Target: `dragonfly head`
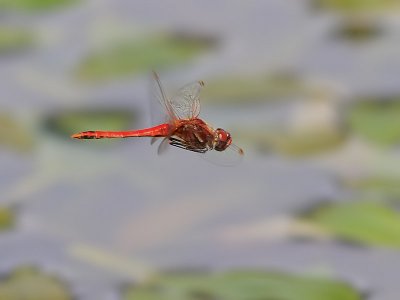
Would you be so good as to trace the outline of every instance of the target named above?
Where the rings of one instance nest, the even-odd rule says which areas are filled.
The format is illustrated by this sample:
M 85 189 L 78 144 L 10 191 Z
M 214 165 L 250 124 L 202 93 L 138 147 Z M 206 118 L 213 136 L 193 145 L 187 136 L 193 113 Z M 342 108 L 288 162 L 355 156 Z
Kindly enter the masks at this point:
M 232 139 L 230 133 L 220 128 L 219 128 L 215 130 L 214 147 L 215 150 L 218 151 L 223 151 L 232 143 Z

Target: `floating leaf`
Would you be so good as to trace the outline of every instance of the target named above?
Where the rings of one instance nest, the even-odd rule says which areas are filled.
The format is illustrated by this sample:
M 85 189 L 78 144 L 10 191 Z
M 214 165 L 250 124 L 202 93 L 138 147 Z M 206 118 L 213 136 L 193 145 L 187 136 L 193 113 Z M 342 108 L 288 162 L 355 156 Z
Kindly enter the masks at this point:
M 232 77 L 217 79 L 211 82 L 206 82 L 206 87 L 202 93 L 202 99 L 205 101 L 211 101 L 214 103 L 240 103 L 259 102 L 275 100 L 294 95 L 304 95 L 307 90 L 306 88 L 296 76 L 292 74 L 276 74 L 272 76 Z
M 7 27 L 0 27 L 0 54 L 9 53 L 14 53 L 14 51 L 27 48 L 29 46 L 33 43 L 33 38 L 32 34 L 28 31 L 23 29 Z
M 391 145 L 400 143 L 400 101 L 382 99 L 382 101 L 368 101 L 357 104 L 352 108 L 349 114 L 349 122 L 351 129 L 355 132 L 372 141 L 382 145 Z
M 344 12 L 375 12 L 379 10 L 385 10 L 398 9 L 400 8 L 400 4 L 398 0 L 314 0 L 313 2 L 314 6 L 319 8 L 328 9 L 338 10 Z
M 0 231 L 2 230 L 6 230 L 13 226 L 14 225 L 15 217 L 14 213 L 10 208 L 4 207 L 0 207 Z
M 359 17 L 350 17 L 345 19 L 340 26 L 336 32 L 336 37 L 343 38 L 350 41 L 358 42 L 362 42 L 367 41 L 378 36 L 383 33 L 383 28 L 373 20 L 369 18 Z
M 346 140 L 346 135 L 344 131 L 331 128 L 332 129 L 324 129 L 299 133 L 301 132 L 289 132 L 279 129 L 262 129 L 249 127 L 238 131 L 238 136 L 240 139 L 247 140 L 249 144 L 254 145 L 260 152 L 265 153 L 275 152 L 294 157 L 301 157 L 318 154 L 333 150 L 341 145 Z
M 365 178 L 349 180 L 345 182 L 346 185 L 352 188 L 376 195 L 380 195 L 386 198 L 390 198 L 391 199 L 395 198 L 400 200 L 400 178 L 392 177 L 368 177 L 370 178 Z
M 31 136 L 29 132 L 20 124 L 9 115 L 0 115 L 0 145 L 1 145 L 20 151 L 26 151 L 30 150 L 33 146 L 33 141 Z
M 71 300 L 73 299 L 66 287 L 61 281 L 54 277 L 44 274 L 33 268 L 26 267 L 22 267 L 17 269 L 7 277 L 0 281 L 0 299 L 15 300 L 59 300 Z
M 320 207 L 308 214 L 306 218 L 318 226 L 336 236 L 347 241 L 361 243 L 375 246 L 400 247 L 400 214 L 381 203 L 369 202 L 342 202 L 334 204 Z
M 87 110 L 85 111 L 66 112 L 64 113 L 56 114 L 47 118 L 45 122 L 45 127 L 47 130 L 65 138 L 69 138 L 71 134 L 83 131 L 94 130 L 116 130 L 114 131 L 127 130 L 135 120 L 135 113 L 127 110 Z
M 118 42 L 111 44 L 105 49 L 100 50 L 90 54 L 80 64 L 76 72 L 79 79 L 86 81 L 93 81 L 116 78 L 137 73 L 143 71 L 147 71 L 155 67 L 160 68 L 185 62 L 202 52 L 214 43 L 211 40 L 181 35 L 160 35 L 144 39 L 137 39 Z
M 357 300 L 361 299 L 360 294 L 348 285 L 344 283 L 327 279 L 304 277 L 279 273 L 273 273 L 250 271 L 233 272 L 212 274 L 196 273 L 166 274 L 144 285 L 135 286 L 127 290 L 124 299 L 130 300 L 225 300 L 263 299 L 296 300 L 318 300 L 322 299 L 327 300 Z
M 20 10 L 31 11 L 49 9 L 73 3 L 79 1 L 77 0 L 0 0 L 0 10 L 3 9 Z
M 277 151 L 281 153 L 293 156 L 313 155 L 331 150 L 340 145 L 341 145 L 345 138 L 345 137 L 342 133 L 335 131 L 328 131 L 324 132 L 320 132 L 303 134 L 297 134 L 275 135 L 271 140 L 270 145 Z

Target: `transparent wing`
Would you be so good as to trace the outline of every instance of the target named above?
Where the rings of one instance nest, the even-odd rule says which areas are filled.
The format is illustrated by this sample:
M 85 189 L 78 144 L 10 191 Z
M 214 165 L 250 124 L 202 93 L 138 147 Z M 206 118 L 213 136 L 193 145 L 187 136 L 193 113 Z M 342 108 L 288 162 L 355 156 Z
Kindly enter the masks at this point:
M 243 159 L 244 155 L 244 151 L 239 147 L 234 144 L 231 144 L 230 146 L 223 151 L 217 151 L 213 150 L 200 154 L 200 157 L 214 164 L 222 166 L 234 166 L 240 163 Z
M 169 139 L 167 136 L 166 138 L 164 138 L 158 147 L 158 152 L 157 150 L 158 155 L 161 155 L 167 152 L 168 149 L 170 148 Z
M 157 142 L 160 138 L 161 137 L 152 137 L 151 140 L 150 144 L 152 145 Z
M 174 97 L 170 101 L 170 107 L 172 107 L 173 112 L 176 117 L 180 119 L 190 119 L 195 118 L 199 115 L 200 111 L 200 100 L 199 96 L 201 90 L 204 85 L 204 81 L 198 81 L 186 85 L 180 89 L 178 91 Z
M 161 140 L 157 148 L 157 154 L 160 155 L 165 154 L 168 150 L 170 148 L 169 137 L 153 137 L 151 140 L 151 145 L 152 145 L 156 143 Z
M 150 103 L 151 121 L 152 125 L 157 125 L 161 123 L 169 123 L 176 118 L 173 107 L 171 106 L 171 102 L 169 101 L 167 96 L 162 85 L 158 75 L 154 70 L 152 74 L 154 79 L 151 82 L 150 91 L 152 99 L 151 99 Z

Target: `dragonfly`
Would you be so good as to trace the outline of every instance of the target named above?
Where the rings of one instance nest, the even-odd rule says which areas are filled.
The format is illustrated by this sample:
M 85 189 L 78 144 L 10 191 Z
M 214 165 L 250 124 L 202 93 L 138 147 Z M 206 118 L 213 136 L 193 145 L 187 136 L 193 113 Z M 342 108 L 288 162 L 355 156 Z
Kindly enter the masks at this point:
M 204 86 L 204 82 L 200 80 L 186 85 L 177 91 L 174 97 L 168 97 L 162 85 L 159 77 L 157 73 L 153 70 L 153 86 L 152 91 L 157 102 L 163 107 L 164 115 L 164 121 L 160 124 L 147 128 L 135 130 L 119 131 L 113 131 L 91 130 L 73 134 L 71 137 L 75 139 L 94 139 L 117 138 L 146 137 L 152 137 L 151 144 L 160 138 L 163 138 L 158 148 L 158 154 L 164 153 L 169 146 L 173 146 L 198 153 L 207 160 L 222 165 L 233 165 L 240 161 L 244 154 L 243 150 L 232 142 L 231 134 L 225 130 L 220 128 L 215 129 L 199 118 L 200 108 L 200 91 Z

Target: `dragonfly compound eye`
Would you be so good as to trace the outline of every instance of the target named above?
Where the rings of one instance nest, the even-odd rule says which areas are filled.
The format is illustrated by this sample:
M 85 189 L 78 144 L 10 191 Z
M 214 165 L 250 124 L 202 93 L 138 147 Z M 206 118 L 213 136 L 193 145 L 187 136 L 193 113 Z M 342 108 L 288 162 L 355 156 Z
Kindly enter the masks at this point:
M 231 136 L 229 133 L 222 129 L 218 128 L 215 132 L 215 142 L 214 149 L 217 151 L 222 151 L 224 150 L 231 144 L 232 140 Z

